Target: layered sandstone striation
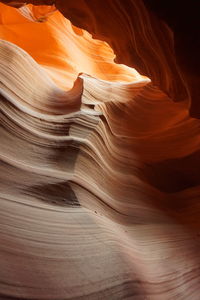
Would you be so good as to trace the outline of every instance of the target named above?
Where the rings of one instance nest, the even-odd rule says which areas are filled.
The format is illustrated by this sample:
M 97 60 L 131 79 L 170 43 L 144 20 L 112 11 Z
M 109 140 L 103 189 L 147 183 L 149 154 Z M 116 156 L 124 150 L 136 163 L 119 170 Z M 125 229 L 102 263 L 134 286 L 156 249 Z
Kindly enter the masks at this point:
M 173 31 L 165 22 L 154 15 L 142 1 L 136 0 L 91 1 L 44 1 L 40 0 L 24 5 L 20 2 L 1 1 L 17 8 L 0 3 L 0 92 L 1 122 L 0 135 L 1 139 L 0 156 L 0 299 L 62 300 L 67 299 L 143 299 L 162 300 L 185 299 L 198 300 L 200 293 L 200 261 L 199 250 L 200 210 L 199 200 L 200 192 L 199 158 L 200 148 L 199 120 L 191 114 L 193 95 L 198 95 L 196 84 L 198 77 L 196 73 L 194 82 L 177 59 Z

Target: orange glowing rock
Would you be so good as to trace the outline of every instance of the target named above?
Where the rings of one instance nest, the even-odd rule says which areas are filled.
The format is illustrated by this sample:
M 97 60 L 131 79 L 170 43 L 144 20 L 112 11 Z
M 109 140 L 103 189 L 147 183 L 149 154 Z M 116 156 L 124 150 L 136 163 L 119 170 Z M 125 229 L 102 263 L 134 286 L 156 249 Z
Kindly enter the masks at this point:
M 21 2 L 9 3 L 21 8 L 17 9 L 0 3 L 0 100 L 1 116 L 0 143 L 0 299 L 35 299 L 39 300 L 84 299 L 121 300 L 125 299 L 178 300 L 199 300 L 200 275 L 199 270 L 199 195 L 200 191 L 199 160 L 200 147 L 199 120 L 192 118 L 189 113 L 191 95 L 189 86 L 176 60 L 173 42 L 173 34 L 167 25 L 149 14 L 141 0 L 128 1 L 109 0 L 105 2 L 94 0 L 40 1 L 25 5 Z M 55 5 L 34 6 L 42 3 Z
M 118 65 L 113 61 L 115 56 L 109 45 L 102 41 L 94 40 L 90 34 L 84 30 L 79 29 L 72 25 L 69 20 L 65 19 L 59 11 L 53 12 L 55 9 L 50 6 L 35 6 L 30 5 L 23 7 L 19 10 L 0 4 L 1 20 L 1 38 L 11 42 L 28 52 L 36 61 L 46 69 L 48 74 L 53 78 L 58 85 L 65 89 L 71 88 L 79 73 L 84 73 L 97 78 L 110 81 L 119 81 L 126 82 L 143 81 L 145 85 L 149 80 L 137 73 L 137 71 L 124 65 Z

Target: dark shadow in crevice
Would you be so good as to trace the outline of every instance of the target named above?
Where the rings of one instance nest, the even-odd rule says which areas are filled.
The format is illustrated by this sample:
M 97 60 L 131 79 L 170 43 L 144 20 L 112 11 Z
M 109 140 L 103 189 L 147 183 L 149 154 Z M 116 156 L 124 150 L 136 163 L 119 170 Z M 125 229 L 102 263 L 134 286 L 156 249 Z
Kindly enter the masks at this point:
M 77 199 L 75 194 L 67 181 L 62 183 L 50 184 L 37 185 L 30 187 L 24 191 L 24 194 L 29 195 L 36 198 L 37 199 L 43 201 L 47 203 L 55 204 L 61 206 L 75 207 L 80 206 L 78 199 Z
M 200 171 L 199 173 L 200 165 L 200 150 L 190 155 L 180 158 L 172 159 L 159 162 L 147 165 L 142 171 L 142 176 L 145 181 L 149 183 L 163 192 L 170 193 L 175 193 L 183 190 L 189 188 L 194 187 L 200 185 Z

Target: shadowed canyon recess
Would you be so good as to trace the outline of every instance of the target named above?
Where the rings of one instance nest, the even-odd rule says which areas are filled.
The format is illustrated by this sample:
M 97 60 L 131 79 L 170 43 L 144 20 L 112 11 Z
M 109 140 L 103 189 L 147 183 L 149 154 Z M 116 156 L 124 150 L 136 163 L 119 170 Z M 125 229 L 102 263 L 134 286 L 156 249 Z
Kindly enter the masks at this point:
M 98 0 L 14 1 L 0 1 L 0 140 L 0 300 L 58 300 L 73 299 L 94 300 L 98 299 L 113 300 L 131 299 L 136 300 L 200 300 L 200 173 L 200 121 L 198 39 L 196 13 L 198 6 L 196 1 L 193 8 L 187 8 L 178 0 L 173 5 L 144 0 Z M 188 27 L 183 23 L 187 14 Z M 182 4 L 182 12 L 178 13 Z

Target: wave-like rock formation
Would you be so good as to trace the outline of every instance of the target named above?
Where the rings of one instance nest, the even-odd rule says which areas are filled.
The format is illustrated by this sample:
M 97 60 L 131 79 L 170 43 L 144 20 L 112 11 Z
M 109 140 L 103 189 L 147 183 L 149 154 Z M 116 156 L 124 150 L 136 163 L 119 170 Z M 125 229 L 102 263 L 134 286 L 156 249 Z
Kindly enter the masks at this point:
M 177 57 L 176 44 L 176 35 L 166 22 L 158 18 L 145 3 L 139 0 L 121 0 L 44 1 L 40 0 L 24 6 L 14 1 L 1 1 L 11 6 L 0 3 L 0 106 L 1 110 L 0 189 L 0 299 L 17 300 L 62 300 L 66 299 L 105 300 L 129 299 L 138 300 L 146 299 L 155 300 L 200 300 L 200 257 L 199 253 L 200 213 L 199 199 L 200 195 L 200 123 L 193 113 L 198 93 L 197 89 L 198 75 L 187 71 L 188 61 L 184 68 Z

